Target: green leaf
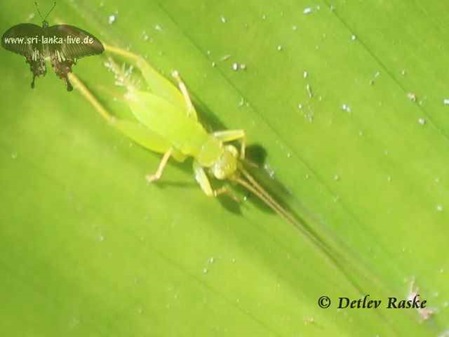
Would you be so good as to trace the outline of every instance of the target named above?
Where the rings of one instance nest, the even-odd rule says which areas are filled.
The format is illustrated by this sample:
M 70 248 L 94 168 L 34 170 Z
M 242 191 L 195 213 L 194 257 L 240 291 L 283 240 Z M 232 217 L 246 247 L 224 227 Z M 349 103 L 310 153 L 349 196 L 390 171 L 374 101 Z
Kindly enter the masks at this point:
M 49 70 L 45 78 L 37 78 L 35 90 L 30 89 L 31 75 L 24 58 L 1 49 L 0 178 L 0 296 L 2 303 L 0 334 L 7 336 L 446 336 L 449 323 L 449 295 L 447 246 L 449 211 L 449 125 L 446 56 L 448 5 L 432 0 L 424 5 L 417 2 L 295 1 L 138 1 L 127 3 L 112 0 L 103 3 L 60 1 L 48 19 L 51 25 L 61 21 L 85 29 L 104 41 L 147 57 L 151 64 L 165 74 L 176 68 L 183 77 L 207 127 L 246 130 L 250 144 L 258 144 L 267 152 L 265 167 L 275 178 L 264 182 L 275 186 L 273 194 L 296 214 L 333 249 L 337 264 L 304 234 L 250 198 L 236 210 L 204 195 L 194 181 L 190 163 L 169 165 L 159 183 L 148 185 L 143 178 L 157 167 L 160 157 L 135 145 L 111 128 L 77 92 L 67 92 L 64 83 Z M 110 110 L 120 114 L 119 105 L 107 98 L 118 92 L 111 74 L 103 67 L 104 57 L 85 57 L 73 68 Z M 11 3 L 0 3 L 1 32 L 13 25 L 30 20 L 29 15 L 36 12 L 33 3 Z M 407 300 L 416 290 L 434 313 L 427 319 L 425 311 L 386 308 L 389 296 Z M 383 301 L 378 309 L 337 309 L 338 298 L 362 299 L 366 295 Z M 316 302 L 324 294 L 333 300 L 330 309 L 321 309 Z M 52 3 L 40 3 L 40 10 L 45 14 Z M 261 167 L 259 176 L 267 175 Z

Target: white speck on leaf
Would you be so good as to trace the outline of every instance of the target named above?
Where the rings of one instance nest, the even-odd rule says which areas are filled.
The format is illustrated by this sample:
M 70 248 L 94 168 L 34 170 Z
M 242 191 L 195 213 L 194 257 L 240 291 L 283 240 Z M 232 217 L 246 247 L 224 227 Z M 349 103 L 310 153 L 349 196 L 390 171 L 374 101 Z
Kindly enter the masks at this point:
M 311 98 L 313 97 L 313 92 L 311 87 L 310 84 L 307 84 L 306 86 L 306 90 L 310 99 Z
M 115 23 L 117 19 L 117 15 L 116 14 L 112 14 L 108 16 L 108 23 L 111 24 Z
M 414 93 L 413 92 L 409 92 L 408 94 L 407 92 L 407 97 L 410 101 L 415 102 L 417 101 L 417 95 Z
M 342 109 L 343 111 L 350 112 L 351 112 L 351 110 L 350 106 L 346 104 L 342 104 L 341 110 Z
M 313 11 L 311 7 L 308 7 L 303 10 L 303 14 L 307 15 L 312 13 L 312 11 Z
M 149 41 L 150 39 L 150 37 L 145 30 L 144 32 L 143 30 L 142 35 L 142 39 L 145 41 Z
M 241 64 L 240 62 L 240 64 L 236 62 L 235 61 L 232 65 L 232 70 L 237 71 L 242 70 L 246 70 L 246 66 L 245 64 Z
M 275 174 L 274 170 L 267 164 L 264 164 L 264 168 L 265 170 L 272 179 L 274 178 Z
M 374 74 L 373 79 L 370 80 L 370 84 L 372 85 L 374 84 L 376 79 L 380 76 L 380 72 L 378 71 Z

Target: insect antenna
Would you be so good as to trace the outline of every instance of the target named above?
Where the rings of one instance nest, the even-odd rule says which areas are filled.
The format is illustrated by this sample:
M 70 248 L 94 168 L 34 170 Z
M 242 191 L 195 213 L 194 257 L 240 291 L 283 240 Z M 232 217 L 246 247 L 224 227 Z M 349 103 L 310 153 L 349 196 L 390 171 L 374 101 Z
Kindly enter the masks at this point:
M 254 178 L 249 172 L 240 166 L 239 170 L 243 177 L 238 177 L 234 180 L 259 198 L 268 206 L 282 218 L 292 225 L 308 237 L 312 241 L 324 250 L 328 255 L 333 256 L 330 254 L 332 250 L 320 237 L 303 219 L 299 219 L 273 198 Z
M 39 9 L 39 5 L 38 5 L 37 1 L 35 1 L 35 5 L 38 13 L 42 20 L 45 22 L 49 14 L 52 12 L 56 5 L 56 3 L 55 1 L 52 7 L 47 13 L 45 17 L 43 17 Z
M 356 289 L 363 293 L 361 285 L 355 280 L 352 274 L 348 269 L 349 261 L 341 254 L 336 251 L 320 237 L 320 235 L 310 227 L 304 219 L 298 218 L 273 198 L 254 178 L 251 174 L 240 165 L 239 170 L 242 176 L 237 176 L 232 180 L 240 185 L 256 196 L 284 220 L 291 224 L 322 250 L 329 260 L 333 262 L 348 279 Z
M 282 206 L 261 186 L 252 176 L 249 172 L 242 167 L 240 167 L 239 170 L 243 177 L 236 177 L 235 181 L 255 195 L 276 213 L 282 218 L 291 224 L 300 229 L 301 229 L 300 224 L 296 218 Z

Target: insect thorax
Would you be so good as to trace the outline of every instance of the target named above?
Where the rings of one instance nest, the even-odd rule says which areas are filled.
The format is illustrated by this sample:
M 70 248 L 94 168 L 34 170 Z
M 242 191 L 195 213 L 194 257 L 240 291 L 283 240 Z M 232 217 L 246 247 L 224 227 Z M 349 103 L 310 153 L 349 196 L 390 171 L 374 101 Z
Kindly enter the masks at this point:
M 224 150 L 222 143 L 216 138 L 206 134 L 207 139 L 203 141 L 200 145 L 200 150 L 195 156 L 197 161 L 201 166 L 206 167 L 210 167 L 216 163 L 221 157 Z

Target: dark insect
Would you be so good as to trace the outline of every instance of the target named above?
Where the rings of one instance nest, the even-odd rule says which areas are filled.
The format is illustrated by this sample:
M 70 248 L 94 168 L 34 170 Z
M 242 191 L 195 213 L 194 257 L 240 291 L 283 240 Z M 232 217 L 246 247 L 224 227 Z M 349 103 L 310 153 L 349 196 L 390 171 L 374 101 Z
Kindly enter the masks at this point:
M 76 63 L 77 59 L 90 55 L 101 54 L 104 50 L 102 43 L 95 37 L 91 34 L 77 27 L 63 24 L 50 26 L 46 20 L 47 17 L 57 4 L 55 3 L 44 19 L 35 2 L 37 10 L 43 21 L 41 27 L 37 25 L 28 23 L 24 23 L 13 26 L 4 33 L 2 37 L 2 46 L 6 49 L 15 53 L 25 56 L 26 62 L 30 65 L 30 69 L 33 74 L 33 79 L 31 83 L 31 88 L 35 87 L 35 77 L 46 75 L 46 60 L 50 60 L 55 73 L 66 82 L 68 91 L 71 91 L 73 88 L 68 78 L 68 73 L 72 71 L 72 66 Z

